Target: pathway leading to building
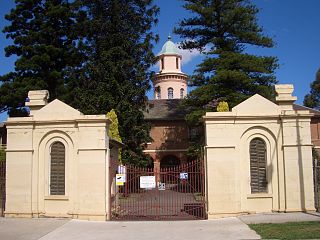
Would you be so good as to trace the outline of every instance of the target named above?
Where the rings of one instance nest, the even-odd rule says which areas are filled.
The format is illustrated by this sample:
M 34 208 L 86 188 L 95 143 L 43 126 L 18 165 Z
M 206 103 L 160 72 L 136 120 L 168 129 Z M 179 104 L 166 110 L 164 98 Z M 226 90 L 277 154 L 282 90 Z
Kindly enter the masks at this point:
M 41 218 L 39 219 L 22 219 L 0 218 L 0 240 L 78 240 L 134 240 L 138 239 L 141 240 L 170 240 L 221 239 L 261 239 L 258 235 L 245 224 L 254 223 L 275 223 L 305 221 L 320 221 L 320 213 L 314 213 L 307 214 L 303 213 L 270 213 L 268 214 L 257 214 L 211 220 L 189 221 L 142 221 L 120 222 L 110 221 L 112 222 L 99 222 L 75 220 Z
M 76 220 L 72 220 L 68 221 L 64 220 L 48 219 L 8 219 L 0 218 L 0 239 L 7 240 L 57 240 L 102 240 L 138 240 L 169 240 L 222 239 L 259 239 L 259 236 L 244 223 L 237 218 L 228 218 L 213 220 L 189 221 L 151 221 L 147 222 L 143 221 L 139 222 L 95 222 Z

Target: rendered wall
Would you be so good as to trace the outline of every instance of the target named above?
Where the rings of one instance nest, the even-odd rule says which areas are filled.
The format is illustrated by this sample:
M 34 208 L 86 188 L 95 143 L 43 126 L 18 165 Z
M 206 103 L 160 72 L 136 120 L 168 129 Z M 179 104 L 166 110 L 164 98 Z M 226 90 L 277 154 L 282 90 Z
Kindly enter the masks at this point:
M 8 135 L 7 152 L 7 167 L 6 206 L 5 217 L 63 217 L 93 220 L 106 220 L 110 218 L 110 186 L 109 169 L 110 165 L 109 156 L 109 139 L 107 135 L 109 120 L 104 116 L 90 116 L 84 115 L 57 99 L 39 110 L 32 112 L 33 116 L 21 118 L 9 118 L 7 122 Z M 50 149 L 52 144 L 59 140 L 65 147 L 65 195 L 50 195 Z
M 265 212 L 314 211 L 313 175 L 312 168 L 310 120 L 312 115 L 307 111 L 284 111 L 283 108 L 265 99 L 259 95 L 255 95 L 232 109 L 232 112 L 218 113 L 207 113 L 204 118 L 206 131 L 206 145 L 205 149 L 207 170 L 208 217 L 211 218 L 248 213 Z M 263 139 L 266 144 L 267 156 L 267 175 L 268 189 L 267 193 L 260 193 L 252 194 L 250 184 L 250 166 L 249 145 L 251 140 L 256 137 Z

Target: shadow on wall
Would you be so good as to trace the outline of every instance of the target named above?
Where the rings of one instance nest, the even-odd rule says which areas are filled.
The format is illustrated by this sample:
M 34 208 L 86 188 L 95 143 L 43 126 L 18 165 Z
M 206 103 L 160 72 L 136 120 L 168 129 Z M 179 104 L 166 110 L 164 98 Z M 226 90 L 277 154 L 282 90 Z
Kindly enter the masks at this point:
M 300 128 L 298 119 L 296 119 L 296 126 L 295 126 L 297 134 L 297 139 L 298 153 L 298 157 L 299 175 L 300 193 L 301 202 L 300 200 L 301 207 L 301 210 L 306 211 L 305 204 L 305 197 L 304 178 L 303 168 L 302 157 L 302 151 L 301 146 L 302 142 L 301 139 Z

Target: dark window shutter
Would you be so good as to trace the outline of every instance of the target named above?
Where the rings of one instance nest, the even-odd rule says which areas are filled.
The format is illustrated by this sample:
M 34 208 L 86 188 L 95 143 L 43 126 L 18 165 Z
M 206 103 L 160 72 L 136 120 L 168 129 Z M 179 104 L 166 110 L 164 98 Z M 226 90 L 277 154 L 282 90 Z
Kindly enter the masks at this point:
M 65 146 L 60 142 L 54 142 L 51 148 L 51 157 L 50 176 L 50 195 L 65 195 Z
M 251 186 L 251 193 L 266 193 L 267 191 L 267 173 L 266 168 L 267 164 L 266 153 L 266 145 L 264 141 L 260 138 L 254 138 L 250 143 L 250 164 Z

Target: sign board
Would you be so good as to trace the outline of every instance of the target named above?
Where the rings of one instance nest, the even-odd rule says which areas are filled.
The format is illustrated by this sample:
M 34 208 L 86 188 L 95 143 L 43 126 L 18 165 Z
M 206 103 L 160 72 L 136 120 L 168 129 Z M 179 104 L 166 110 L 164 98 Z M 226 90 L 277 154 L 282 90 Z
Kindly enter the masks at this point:
M 163 183 L 159 182 L 158 185 L 158 190 L 165 190 L 165 183 Z
M 148 189 L 155 188 L 156 186 L 155 176 L 140 176 L 140 188 L 144 188 Z
M 188 179 L 188 173 L 186 172 L 181 172 L 180 175 L 180 179 L 184 180 Z
M 125 182 L 125 174 L 116 174 L 116 185 L 119 186 L 123 186 Z

